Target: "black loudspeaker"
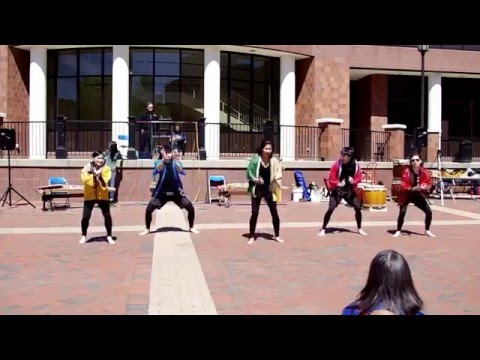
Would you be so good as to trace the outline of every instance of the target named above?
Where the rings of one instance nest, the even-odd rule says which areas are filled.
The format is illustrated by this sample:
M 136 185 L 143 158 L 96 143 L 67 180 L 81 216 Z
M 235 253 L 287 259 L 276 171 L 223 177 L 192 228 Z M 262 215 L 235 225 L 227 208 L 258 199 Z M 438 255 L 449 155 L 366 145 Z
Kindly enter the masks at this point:
M 206 151 L 205 149 L 200 149 L 199 151 L 199 155 L 200 159 L 198 160 L 207 160 Z
M 264 139 L 271 142 L 273 145 L 274 143 L 274 125 L 273 121 L 269 120 L 267 120 L 264 125 Z
M 11 150 L 9 151 L 15 150 L 16 146 L 16 133 L 15 129 L 8 129 L 0 128 L 0 150 Z
M 465 140 L 460 143 L 459 147 L 459 151 L 455 157 L 454 160 L 455 162 L 468 163 L 472 162 L 472 142 L 468 140 Z

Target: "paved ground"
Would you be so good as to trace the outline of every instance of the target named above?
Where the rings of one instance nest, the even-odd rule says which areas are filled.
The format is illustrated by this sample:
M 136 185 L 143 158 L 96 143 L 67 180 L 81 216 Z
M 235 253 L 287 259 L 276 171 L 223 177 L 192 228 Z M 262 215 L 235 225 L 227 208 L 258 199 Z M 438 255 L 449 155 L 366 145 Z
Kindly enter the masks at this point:
M 247 201 L 227 209 L 214 205 L 196 204 L 199 234 L 188 234 L 185 216 L 176 207 L 165 207 L 156 220 L 156 226 L 162 230 L 145 238 L 137 235 L 142 228 L 145 207 L 141 204 L 123 204 L 112 209 L 117 245 L 109 245 L 104 240 L 103 221 L 99 209 L 95 209 L 89 234 L 91 241 L 84 245 L 78 244 L 81 207 L 75 207 L 65 211 L 45 212 L 30 207 L 0 208 L 0 314 L 290 314 L 337 314 L 353 299 L 364 284 L 371 259 L 379 251 L 392 248 L 405 255 L 411 266 L 417 288 L 426 303 L 426 312 L 432 314 L 480 314 L 480 250 L 475 235 L 480 227 L 479 202 L 468 200 L 447 201 L 443 208 L 438 200 L 434 204 L 434 223 L 432 230 L 439 236 L 434 239 L 423 237 L 423 214 L 412 206 L 407 213 L 405 229 L 412 232 L 397 239 L 391 237 L 398 209 L 390 202 L 387 212 L 363 212 L 367 238 L 350 231 L 355 229 L 353 210 L 343 206 L 339 207 L 332 218 L 333 231 L 323 238 L 316 237 L 327 204 L 289 203 L 279 205 L 284 245 L 267 239 L 272 232 L 268 208 L 262 204 L 257 233 L 263 234 L 253 246 L 246 245 L 247 224 L 250 210 Z

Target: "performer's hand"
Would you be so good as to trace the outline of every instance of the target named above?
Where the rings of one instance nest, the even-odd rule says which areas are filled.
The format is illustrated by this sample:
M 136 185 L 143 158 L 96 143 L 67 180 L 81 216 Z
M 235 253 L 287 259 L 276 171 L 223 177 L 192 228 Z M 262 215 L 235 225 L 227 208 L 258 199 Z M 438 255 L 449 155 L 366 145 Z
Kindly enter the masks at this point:
M 348 181 L 351 185 L 352 184 L 354 183 L 354 179 L 350 176 L 348 177 Z
M 345 179 L 344 179 L 336 185 L 339 187 L 344 187 L 346 183 L 345 184 Z

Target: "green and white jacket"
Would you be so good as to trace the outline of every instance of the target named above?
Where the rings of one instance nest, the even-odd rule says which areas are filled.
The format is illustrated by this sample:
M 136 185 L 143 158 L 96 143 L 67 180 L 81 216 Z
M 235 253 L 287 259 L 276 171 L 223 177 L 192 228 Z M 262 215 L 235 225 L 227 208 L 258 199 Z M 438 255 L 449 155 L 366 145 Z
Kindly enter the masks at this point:
M 277 200 L 275 195 L 281 186 L 282 172 L 282 167 L 280 162 L 276 157 L 272 157 L 270 161 L 270 179 L 271 189 L 274 196 L 274 200 Z M 256 183 L 252 180 L 259 177 L 260 166 L 261 162 L 259 154 L 255 154 L 251 160 L 247 168 L 247 178 L 249 182 L 248 192 L 255 198 L 255 193 Z

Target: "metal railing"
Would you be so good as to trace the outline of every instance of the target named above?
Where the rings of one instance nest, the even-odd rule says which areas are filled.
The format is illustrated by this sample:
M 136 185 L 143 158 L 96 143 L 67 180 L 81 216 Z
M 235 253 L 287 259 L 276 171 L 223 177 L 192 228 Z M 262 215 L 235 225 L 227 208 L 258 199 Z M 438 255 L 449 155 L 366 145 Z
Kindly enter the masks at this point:
M 388 144 L 390 137 L 390 133 L 382 131 L 373 131 L 365 129 L 342 129 L 342 138 L 343 146 L 349 146 L 354 148 L 355 157 L 361 161 L 391 161 L 389 151 Z
M 264 138 L 273 141 L 276 154 L 287 153 L 296 159 L 313 160 L 321 160 L 325 156 L 320 153 L 320 142 L 325 141 L 321 136 L 323 130 L 315 126 L 281 126 L 275 123 L 251 124 L 226 124 L 222 123 L 212 124 L 207 122 L 208 126 L 218 126 L 220 137 L 220 158 L 242 158 L 250 156 L 254 153 Z M 139 151 L 141 141 L 140 124 L 133 119 L 129 122 L 95 121 L 82 121 L 66 120 L 63 143 L 69 158 L 89 158 L 92 152 L 105 150 L 112 139 L 112 134 L 116 136 L 120 134 L 126 135 L 127 140 L 119 143 L 119 147 L 126 147 L 131 146 Z M 18 147 L 11 153 L 13 158 L 44 157 L 55 158 L 59 144 L 58 140 L 60 136 L 57 121 L 40 122 L 18 121 L 3 122 L 2 127 L 15 129 Z M 363 161 L 391 161 L 388 149 L 388 144 L 390 133 L 386 132 L 354 129 L 342 129 L 342 146 L 351 146 L 355 148 L 356 157 Z M 181 130 L 188 136 L 185 151 L 185 159 L 198 157 L 198 148 L 205 138 L 198 128 L 196 121 L 181 123 Z M 409 153 L 408 149 L 413 140 L 413 136 L 405 134 L 405 155 Z M 458 139 L 448 140 L 457 145 L 447 145 L 442 140 L 442 147 L 446 149 L 451 146 L 458 152 Z M 480 138 L 473 146 L 474 156 L 480 156 Z M 165 123 L 171 131 L 175 122 L 170 121 Z M 41 139 L 45 141 L 37 141 L 33 144 L 29 143 L 31 138 Z M 197 128 L 199 137 L 203 137 L 197 145 Z M 446 151 L 445 157 L 450 156 L 451 149 Z M 0 151 L 0 157 L 6 155 Z
M 454 161 L 461 157 L 462 157 L 462 144 L 467 141 L 471 147 L 472 161 L 480 161 L 480 138 L 458 137 L 449 137 L 447 138 L 441 138 L 441 149 L 442 159 L 445 161 Z

